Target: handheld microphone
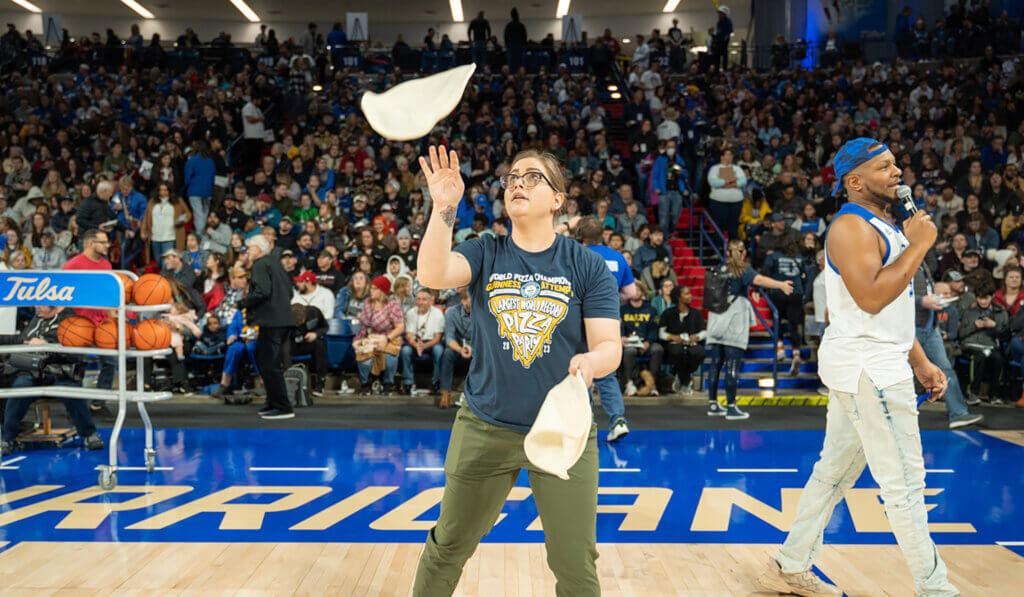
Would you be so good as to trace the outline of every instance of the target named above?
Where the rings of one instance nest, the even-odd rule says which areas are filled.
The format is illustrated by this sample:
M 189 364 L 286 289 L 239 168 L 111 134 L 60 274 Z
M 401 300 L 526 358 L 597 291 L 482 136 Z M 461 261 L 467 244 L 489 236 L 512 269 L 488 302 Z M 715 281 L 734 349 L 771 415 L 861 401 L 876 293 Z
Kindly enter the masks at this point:
M 912 189 L 907 185 L 899 185 L 896 190 L 896 195 L 902 206 L 910 217 L 918 211 L 916 204 L 913 199 L 912 194 Z

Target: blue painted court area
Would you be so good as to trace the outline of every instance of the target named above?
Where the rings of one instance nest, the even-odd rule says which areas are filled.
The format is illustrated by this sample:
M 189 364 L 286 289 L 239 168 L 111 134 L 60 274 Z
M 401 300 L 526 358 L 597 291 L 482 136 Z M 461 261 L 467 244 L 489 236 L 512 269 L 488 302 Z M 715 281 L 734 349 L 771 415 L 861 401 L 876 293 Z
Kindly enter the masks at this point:
M 421 542 L 438 513 L 448 430 L 298 430 L 172 429 L 157 431 L 157 472 L 142 471 L 142 432 L 131 428 L 123 436 L 121 463 L 137 470 L 120 470 L 117 490 L 106 494 L 97 488 L 95 466 L 105 462 L 105 453 L 72 449 L 23 451 L 7 458 L 0 470 L 0 541 L 373 542 Z M 598 540 L 602 542 L 780 543 L 822 442 L 821 431 L 635 431 L 614 448 L 601 441 Z M 983 544 L 1024 541 L 1024 512 L 1016 496 L 1024 495 L 1024 448 L 979 433 L 924 432 L 931 528 L 939 544 Z M 874 481 L 866 473 L 838 508 L 826 531 L 827 543 L 893 543 Z M 538 516 L 524 473 L 486 542 L 541 542 L 542 532 L 530 528 Z

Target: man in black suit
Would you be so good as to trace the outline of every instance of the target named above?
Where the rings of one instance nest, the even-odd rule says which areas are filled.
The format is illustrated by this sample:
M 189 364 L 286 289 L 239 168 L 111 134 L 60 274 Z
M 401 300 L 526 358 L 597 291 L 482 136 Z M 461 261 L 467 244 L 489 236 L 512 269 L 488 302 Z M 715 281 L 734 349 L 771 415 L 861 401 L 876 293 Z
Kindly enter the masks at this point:
M 288 400 L 284 374 L 289 359 L 290 337 L 294 324 L 290 307 L 293 285 L 277 258 L 272 257 L 270 241 L 264 235 L 256 235 L 248 240 L 246 256 L 251 272 L 251 284 L 249 294 L 239 301 L 239 308 L 245 309 L 248 323 L 259 327 L 254 356 L 263 381 L 266 394 L 266 406 L 257 413 L 264 419 L 288 419 L 294 417 L 294 412 Z

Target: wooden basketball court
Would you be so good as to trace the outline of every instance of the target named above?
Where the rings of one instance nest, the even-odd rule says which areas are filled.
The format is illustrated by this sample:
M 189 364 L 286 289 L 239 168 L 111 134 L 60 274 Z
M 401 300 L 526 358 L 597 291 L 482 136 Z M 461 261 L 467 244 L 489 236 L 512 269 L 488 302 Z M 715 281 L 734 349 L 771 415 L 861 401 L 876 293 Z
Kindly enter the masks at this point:
M 107 493 L 97 489 L 94 469 L 104 456 L 71 448 L 27 451 L 0 463 L 0 595 L 301 595 L 408 596 L 425 534 L 437 517 L 447 430 L 319 430 L 167 429 L 158 433 L 156 473 L 130 467 L 119 472 L 121 486 Z M 788 529 L 800 491 L 821 443 L 820 431 L 718 431 L 637 431 L 612 448 L 601 441 L 598 529 L 600 582 L 605 596 L 761 595 L 756 579 Z M 1024 432 L 942 432 L 924 432 L 930 524 L 953 581 L 965 595 L 1016 595 L 1024 585 L 1024 512 L 1011 503 L 1024 489 Z M 829 525 L 817 572 L 853 595 L 913 595 L 911 576 L 887 526 L 874 483 L 866 474 L 847 495 Z M 554 586 L 528 486 L 522 479 L 513 490 L 498 522 L 465 568 L 456 596 L 553 596 Z M 125 454 L 136 454 L 142 431 L 130 428 L 125 435 Z
M 5 596 L 141 594 L 178 595 L 330 595 L 399 596 L 409 595 L 421 546 L 413 544 L 293 543 L 270 544 L 256 543 L 21 543 L 0 556 L 0 581 Z M 756 579 L 772 546 L 736 544 L 600 544 L 598 566 L 604 596 L 717 595 L 749 595 L 759 593 Z M 510 597 L 547 596 L 554 594 L 554 578 L 545 564 L 542 544 L 483 544 L 467 565 L 456 595 L 487 597 L 502 595 Z M 913 595 L 913 584 L 896 546 L 830 545 L 823 551 L 819 570 L 850 595 Z M 1001 546 L 943 546 L 940 550 L 950 570 L 950 580 L 966 595 L 1013 595 L 1024 585 L 1024 558 Z

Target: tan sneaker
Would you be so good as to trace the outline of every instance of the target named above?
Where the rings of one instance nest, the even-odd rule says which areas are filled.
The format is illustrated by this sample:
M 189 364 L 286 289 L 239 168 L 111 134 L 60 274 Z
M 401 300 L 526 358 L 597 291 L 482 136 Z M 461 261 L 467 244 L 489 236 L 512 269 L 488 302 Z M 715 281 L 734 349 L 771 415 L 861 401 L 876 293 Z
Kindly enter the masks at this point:
M 758 579 L 759 584 L 766 589 L 781 594 L 793 594 L 807 597 L 840 596 L 844 593 L 835 586 L 825 582 L 812 571 L 806 571 L 801 573 L 789 574 L 783 572 L 775 559 L 769 555 L 766 571 Z

